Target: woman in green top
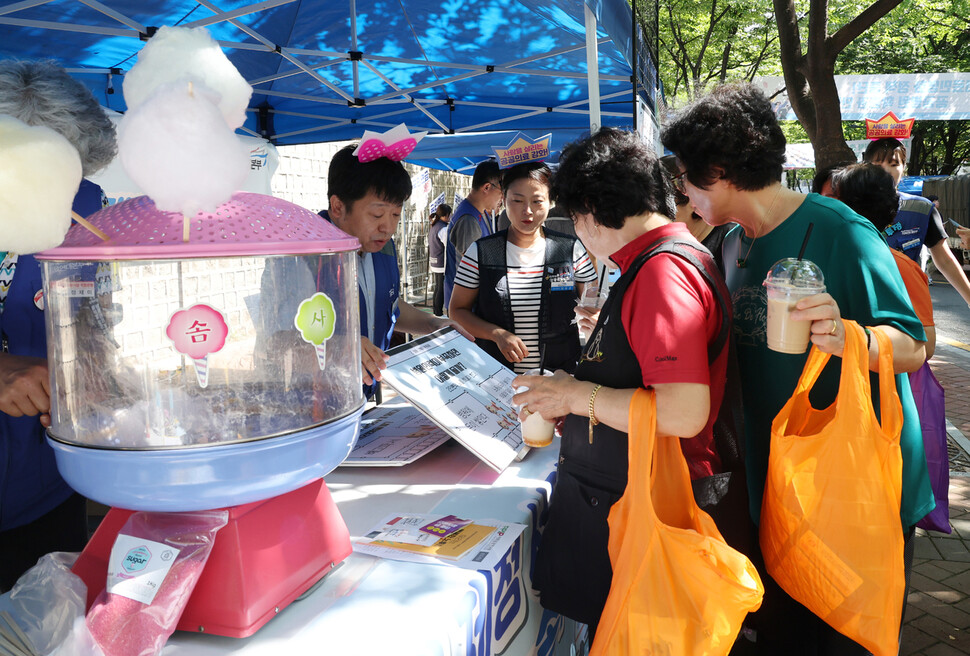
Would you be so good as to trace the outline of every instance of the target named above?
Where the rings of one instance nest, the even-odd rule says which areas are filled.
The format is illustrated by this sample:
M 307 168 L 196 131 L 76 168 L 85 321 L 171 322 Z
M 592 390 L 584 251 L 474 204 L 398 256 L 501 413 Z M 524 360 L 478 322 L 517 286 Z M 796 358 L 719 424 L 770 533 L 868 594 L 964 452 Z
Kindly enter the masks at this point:
M 680 172 L 675 178 L 696 212 L 707 222 L 717 226 L 732 221 L 740 224 L 725 238 L 722 248 L 725 276 L 734 303 L 734 329 L 745 404 L 747 476 L 752 516 L 757 523 L 766 478 L 771 421 L 793 393 L 808 354 L 781 354 L 768 349 L 766 338 L 767 297 L 761 282 L 776 261 L 797 256 L 810 222 L 815 225 L 803 256 L 821 267 L 828 292 L 801 300 L 791 318 L 812 321 L 810 341 L 822 351 L 841 357 L 845 332 L 843 317 L 882 332 L 892 340 L 896 374 L 916 371 L 925 360 L 923 329 L 913 310 L 887 244 L 872 225 L 840 202 L 814 194 L 803 195 L 780 184 L 787 143 L 766 97 L 752 85 L 725 85 L 685 107 L 663 130 L 661 142 L 677 156 Z M 758 654 L 866 654 L 863 648 L 841 635 L 783 592 L 761 568 L 766 591 L 762 610 L 751 618 Z M 901 445 L 903 460 L 901 527 L 907 537 L 907 580 L 912 559 L 912 527 L 934 507 L 916 409 L 906 375 L 895 376 L 905 415 Z M 827 407 L 837 396 L 841 360 L 831 359 L 810 397 L 814 407 Z M 878 366 L 878 344 L 872 339 L 869 353 L 870 369 Z M 878 383 L 874 383 L 873 396 L 878 396 Z M 878 414 L 878 398 L 872 399 Z

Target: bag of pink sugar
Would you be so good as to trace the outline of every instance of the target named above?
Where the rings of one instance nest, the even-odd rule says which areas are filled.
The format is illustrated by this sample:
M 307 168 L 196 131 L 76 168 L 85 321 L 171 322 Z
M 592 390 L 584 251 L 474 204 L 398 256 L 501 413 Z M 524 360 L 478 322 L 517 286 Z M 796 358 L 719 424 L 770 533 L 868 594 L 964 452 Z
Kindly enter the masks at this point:
M 228 510 L 178 512 L 137 512 L 132 515 L 118 534 L 110 555 L 106 589 L 101 592 L 85 617 L 88 628 L 106 656 L 153 656 L 158 655 L 175 628 L 204 567 L 212 548 L 216 533 L 228 522 Z

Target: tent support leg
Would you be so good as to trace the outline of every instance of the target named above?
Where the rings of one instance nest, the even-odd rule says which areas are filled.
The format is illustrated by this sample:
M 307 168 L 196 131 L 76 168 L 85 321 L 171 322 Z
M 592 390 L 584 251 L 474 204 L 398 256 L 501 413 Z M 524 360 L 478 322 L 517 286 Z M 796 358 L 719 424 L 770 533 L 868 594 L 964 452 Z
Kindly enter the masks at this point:
M 595 15 L 584 2 L 586 39 L 587 75 L 589 98 L 589 117 L 591 134 L 597 132 L 601 126 L 598 63 L 598 48 L 596 36 L 597 28 L 597 20 Z

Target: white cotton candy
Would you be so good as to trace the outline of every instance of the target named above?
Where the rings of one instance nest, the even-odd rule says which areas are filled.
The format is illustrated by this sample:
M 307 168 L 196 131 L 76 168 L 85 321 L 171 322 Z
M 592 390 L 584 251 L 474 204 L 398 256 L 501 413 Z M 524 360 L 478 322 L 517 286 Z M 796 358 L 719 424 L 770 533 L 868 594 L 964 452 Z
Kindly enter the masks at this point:
M 228 126 L 234 130 L 244 123 L 246 110 L 253 90 L 226 56 L 220 47 L 204 28 L 185 28 L 164 26 L 160 28 L 138 54 L 137 62 L 124 77 L 123 94 L 129 110 L 139 107 L 158 87 L 189 77 L 201 82 L 219 95 L 218 106 Z
M 47 127 L 30 126 L 11 116 L 0 115 L 0 215 L 0 251 L 28 254 L 55 247 L 61 243 L 71 224 L 72 204 L 82 178 L 82 167 L 78 152 L 61 134 Z
M 225 123 L 215 103 L 216 94 L 202 86 L 188 82 L 177 82 L 159 88 L 137 108 L 127 112 L 119 126 L 119 155 L 126 173 L 155 203 L 159 209 L 179 212 L 191 216 L 200 211 L 213 211 L 243 185 L 249 170 L 248 150 Z

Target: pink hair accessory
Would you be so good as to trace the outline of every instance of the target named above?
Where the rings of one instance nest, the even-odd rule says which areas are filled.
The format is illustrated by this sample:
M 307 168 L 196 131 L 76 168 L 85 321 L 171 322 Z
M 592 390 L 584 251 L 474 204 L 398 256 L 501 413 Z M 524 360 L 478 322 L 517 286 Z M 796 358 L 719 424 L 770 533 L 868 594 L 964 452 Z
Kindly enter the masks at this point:
M 362 164 L 384 157 L 393 161 L 400 161 L 406 158 L 415 148 L 420 140 L 426 136 L 428 132 L 410 134 L 404 122 L 382 134 L 370 131 L 365 131 L 360 143 L 353 153 Z

